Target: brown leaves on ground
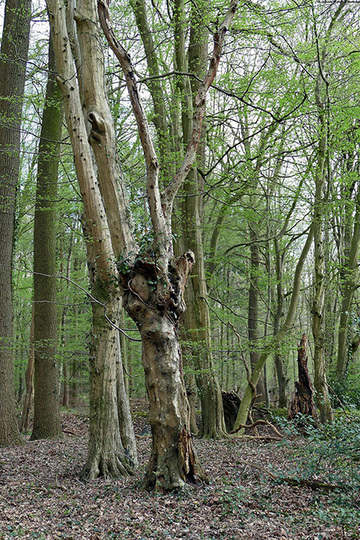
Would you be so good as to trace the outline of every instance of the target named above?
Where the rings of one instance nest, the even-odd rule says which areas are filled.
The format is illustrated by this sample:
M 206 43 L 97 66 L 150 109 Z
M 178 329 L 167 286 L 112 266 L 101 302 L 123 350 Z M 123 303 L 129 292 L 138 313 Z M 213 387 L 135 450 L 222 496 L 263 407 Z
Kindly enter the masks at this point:
M 150 435 L 144 427 L 146 423 L 145 415 L 136 404 L 135 417 L 140 466 L 136 477 L 110 481 L 83 482 L 78 478 L 87 453 L 87 417 L 67 413 L 63 415 L 64 440 L 26 442 L 23 446 L 2 448 L 0 452 L 0 539 L 7 540 L 14 538 L 86 540 L 119 539 L 231 539 L 307 539 L 312 540 L 360 537 L 357 533 L 346 534 L 341 526 L 319 520 L 314 508 L 327 504 L 327 495 L 314 492 L 309 489 L 277 484 L 259 470 L 246 465 L 243 460 L 285 472 L 289 460 L 284 449 L 275 443 L 236 440 L 220 441 L 196 440 L 195 445 L 201 462 L 212 479 L 210 485 L 188 486 L 182 493 L 166 495 L 150 494 L 141 490 L 140 485 L 150 450 Z

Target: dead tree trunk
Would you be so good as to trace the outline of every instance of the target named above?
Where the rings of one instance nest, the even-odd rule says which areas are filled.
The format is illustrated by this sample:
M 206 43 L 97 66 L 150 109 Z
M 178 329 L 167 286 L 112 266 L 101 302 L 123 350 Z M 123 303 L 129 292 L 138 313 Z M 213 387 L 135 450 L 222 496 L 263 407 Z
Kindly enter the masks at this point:
M 313 385 L 310 378 L 307 366 L 308 358 L 306 353 L 307 345 L 307 336 L 303 333 L 298 350 L 298 371 L 299 381 L 295 383 L 295 394 L 289 405 L 289 412 L 288 416 L 289 420 L 294 419 L 296 415 L 301 414 L 312 417 L 317 420 L 317 413 L 314 401 L 314 392 Z

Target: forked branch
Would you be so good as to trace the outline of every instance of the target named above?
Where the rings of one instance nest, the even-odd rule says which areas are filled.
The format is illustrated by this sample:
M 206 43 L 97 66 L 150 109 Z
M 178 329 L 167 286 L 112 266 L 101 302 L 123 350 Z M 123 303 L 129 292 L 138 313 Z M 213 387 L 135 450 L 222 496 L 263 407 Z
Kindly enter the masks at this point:
M 174 199 L 179 189 L 185 180 L 194 162 L 201 135 L 207 93 L 212 84 L 217 73 L 223 48 L 225 35 L 233 20 L 239 3 L 235 0 L 231 0 L 229 8 L 219 28 L 213 37 L 213 49 L 208 70 L 199 88 L 195 98 L 192 135 L 184 158 L 177 172 L 160 197 L 158 178 L 159 174 L 159 165 L 147 121 L 137 89 L 136 81 L 129 54 L 117 39 L 111 26 L 109 10 L 109 0 L 98 0 L 98 7 L 100 23 L 110 47 L 118 59 L 123 70 L 139 132 L 147 167 L 147 193 L 155 236 L 158 243 L 163 242 L 162 251 L 171 252 L 171 217 Z
M 168 252 L 171 248 L 171 232 L 169 228 L 169 223 L 166 222 L 161 204 L 158 178 L 160 167 L 155 150 L 146 116 L 141 101 L 133 68 L 129 54 L 118 40 L 111 25 L 109 9 L 109 0 L 98 0 L 98 9 L 100 24 L 110 47 L 119 61 L 124 74 L 131 103 L 137 124 L 146 164 L 147 174 L 147 194 L 151 218 L 157 243 L 161 251 Z

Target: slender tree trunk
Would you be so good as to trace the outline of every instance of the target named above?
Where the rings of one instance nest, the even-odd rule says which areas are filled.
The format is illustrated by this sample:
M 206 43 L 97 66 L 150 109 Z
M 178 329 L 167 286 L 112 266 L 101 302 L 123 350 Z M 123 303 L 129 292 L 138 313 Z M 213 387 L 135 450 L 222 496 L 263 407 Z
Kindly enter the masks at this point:
M 333 420 L 333 415 L 327 387 L 326 378 L 325 341 L 325 323 L 324 318 L 325 296 L 325 262 L 323 238 L 324 233 L 325 205 L 325 199 L 324 195 L 326 170 L 330 174 L 328 159 L 328 151 L 327 124 L 328 120 L 325 114 L 328 104 L 326 95 L 326 102 L 322 102 L 321 89 L 323 83 L 321 75 L 319 74 L 315 90 L 315 94 L 318 111 L 318 115 L 320 130 L 320 136 L 315 175 L 315 190 L 314 213 L 313 221 L 314 225 L 314 272 L 315 288 L 312 309 L 312 327 L 314 342 L 314 385 L 317 392 L 317 401 L 320 411 L 320 420 L 324 422 Z
M 13 261 L 14 227 L 16 192 L 19 178 L 20 156 L 20 133 L 22 102 L 24 96 L 25 70 L 28 53 L 31 7 L 31 0 L 7 0 L 5 6 L 5 15 L 1 45 L 0 70 L 0 115 L 1 119 L 0 134 L 0 265 L 0 388 L 0 445 L 14 444 L 18 443 L 20 439 L 16 416 L 14 385 L 13 344 L 12 265 Z
M 250 354 L 250 361 L 251 369 L 253 369 L 259 358 L 258 317 L 259 274 L 260 266 L 260 254 L 257 234 L 253 227 L 250 224 L 250 271 L 249 288 L 248 311 L 248 331 Z M 266 403 L 266 390 L 263 372 L 260 376 L 256 386 L 257 402 Z
M 205 438 L 221 438 L 226 437 L 226 428 L 224 418 L 222 399 L 220 386 L 214 369 L 212 351 L 210 318 L 208 307 L 206 302 L 207 292 L 204 270 L 204 262 L 202 254 L 202 241 L 196 242 L 198 254 L 201 258 L 200 264 L 195 265 L 193 275 L 185 291 L 185 301 L 188 307 L 184 315 L 187 339 L 193 343 L 193 360 L 196 370 L 195 377 L 201 404 L 201 415 L 202 421 L 200 435 Z M 199 228 L 196 234 L 200 234 Z M 187 243 L 192 247 L 193 243 Z
M 284 296 L 282 284 L 283 272 L 282 267 L 283 263 L 282 256 L 279 249 L 278 241 L 275 240 L 276 271 L 277 286 L 276 284 L 277 292 L 277 303 L 274 321 L 274 335 L 276 335 L 280 328 L 280 324 L 283 313 L 284 305 Z M 278 407 L 283 408 L 287 407 L 286 386 L 286 379 L 284 371 L 284 366 L 280 350 L 280 348 L 277 348 L 274 359 L 278 383 L 278 389 L 279 393 L 278 400 Z
M 34 392 L 34 422 L 31 440 L 62 437 L 60 410 L 60 399 L 59 366 L 57 352 L 57 309 L 56 300 L 57 284 L 55 279 L 56 269 L 56 205 L 58 170 L 62 121 L 61 93 L 56 80 L 55 69 L 55 60 L 52 46 L 50 40 L 49 53 L 49 71 L 42 122 L 39 151 L 35 211 L 34 228 L 34 345 L 35 361 Z
M 185 326 L 188 339 L 195 343 L 193 360 L 196 368 L 196 378 L 201 406 L 202 421 L 200 435 L 205 438 L 221 438 L 226 437 L 226 428 L 224 418 L 222 397 L 217 375 L 215 371 L 212 350 L 211 325 L 207 300 L 208 296 L 205 273 L 204 254 L 201 223 L 203 213 L 201 187 L 197 171 L 194 167 L 190 172 L 184 186 L 183 223 L 184 244 L 196 254 L 196 260 L 193 273 L 185 293 L 185 300 L 187 307 L 184 317 Z M 207 39 L 208 31 L 203 25 L 204 12 L 201 17 L 197 8 L 192 11 L 192 17 L 188 55 L 188 62 L 190 71 L 199 77 L 203 77 L 207 47 Z M 197 81 L 193 80 L 190 87 L 184 87 L 184 91 L 188 93 L 188 97 L 184 96 L 182 116 L 183 138 L 185 145 L 189 143 L 192 131 L 192 102 L 196 95 L 199 85 Z M 184 44 L 179 40 L 177 51 L 177 62 L 181 71 L 185 69 L 185 57 Z M 204 163 L 204 149 L 201 141 L 197 153 L 197 163 Z M 179 31 L 184 22 L 181 13 L 182 5 L 179 5 L 178 21 Z

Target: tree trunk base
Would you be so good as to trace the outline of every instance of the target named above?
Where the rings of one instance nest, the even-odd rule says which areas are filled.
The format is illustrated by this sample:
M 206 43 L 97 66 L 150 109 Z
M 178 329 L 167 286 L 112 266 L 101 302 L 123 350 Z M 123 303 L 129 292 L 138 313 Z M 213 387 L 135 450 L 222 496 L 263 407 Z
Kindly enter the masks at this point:
M 145 490 L 160 492 L 162 493 L 181 490 L 187 484 L 194 485 L 201 481 L 208 483 L 209 479 L 198 462 L 197 457 L 192 444 L 192 438 L 189 432 L 183 428 L 178 435 L 177 442 L 176 440 L 169 450 L 169 447 L 160 449 L 153 435 L 153 448 L 145 477 L 142 486 Z
M 225 421 L 226 427 L 228 432 L 232 431 L 235 423 L 240 405 L 240 399 L 236 392 L 233 390 L 229 392 L 222 392 L 222 396 L 224 412 Z
M 101 455 L 97 455 L 93 457 L 89 456 L 87 462 L 81 472 L 81 477 L 87 481 L 93 481 L 100 477 L 107 479 L 116 479 L 125 476 L 130 476 L 134 474 L 133 467 L 126 456 L 118 455 L 112 453 L 107 456 L 102 453 Z

